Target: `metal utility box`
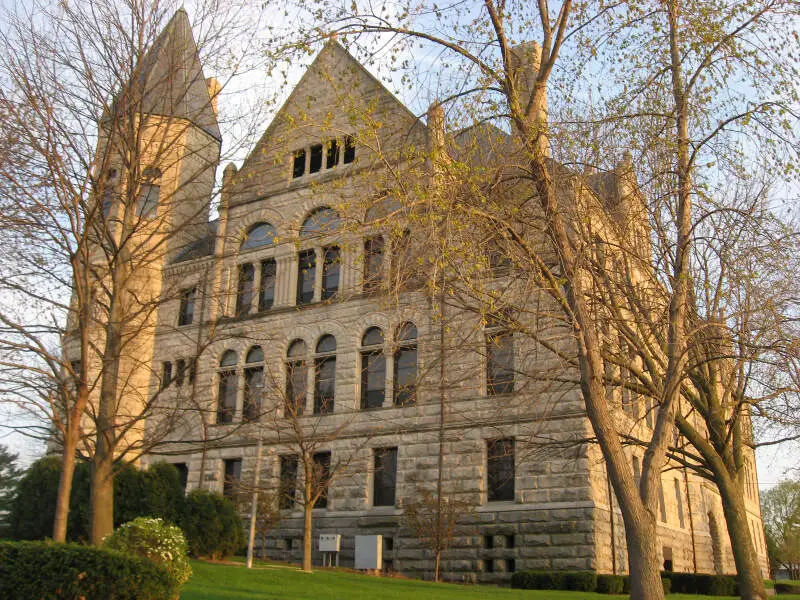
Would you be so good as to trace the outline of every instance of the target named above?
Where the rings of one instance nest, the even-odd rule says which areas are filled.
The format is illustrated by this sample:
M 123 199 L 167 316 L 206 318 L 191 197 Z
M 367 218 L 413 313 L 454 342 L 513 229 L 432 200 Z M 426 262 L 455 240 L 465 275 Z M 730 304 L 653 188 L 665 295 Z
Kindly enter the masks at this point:
M 363 536 L 355 536 L 355 569 L 366 570 L 382 570 L 382 535 L 367 535 Z
M 339 552 L 341 544 L 341 534 L 321 534 L 319 537 L 319 552 Z

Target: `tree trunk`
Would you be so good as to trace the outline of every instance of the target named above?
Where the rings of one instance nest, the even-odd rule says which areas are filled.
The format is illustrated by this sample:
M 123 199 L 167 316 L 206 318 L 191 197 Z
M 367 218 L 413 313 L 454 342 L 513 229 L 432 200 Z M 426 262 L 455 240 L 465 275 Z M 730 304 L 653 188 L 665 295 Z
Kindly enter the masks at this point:
M 99 431 L 92 471 L 91 488 L 91 516 L 90 539 L 92 545 L 100 546 L 107 535 L 113 532 L 114 524 L 114 508 L 113 463 L 113 449 L 105 442 L 99 443 L 105 436 Z
M 304 507 L 304 528 L 303 549 L 302 570 L 308 573 L 312 573 L 312 545 L 313 541 L 312 536 L 312 515 L 313 505 L 307 501 Z
M 437 550 L 435 554 L 435 563 L 434 578 L 434 582 L 439 582 L 440 562 L 441 554 L 441 550 Z
M 630 600 L 648 600 L 664 598 L 663 587 L 661 582 L 660 565 L 658 559 L 658 548 L 657 525 L 653 516 L 649 514 L 643 518 L 637 519 L 625 519 L 625 525 L 630 571 Z
M 64 432 L 64 446 L 62 452 L 62 465 L 57 495 L 53 528 L 53 540 L 57 542 L 65 542 L 66 538 L 70 506 L 70 499 L 75 467 L 75 460 L 78 432 L 71 421 Z
M 742 489 L 729 477 L 718 477 L 717 484 L 721 495 L 723 510 L 731 543 L 740 589 L 740 595 L 743 600 L 763 600 L 767 597 L 756 552 L 750 532 Z

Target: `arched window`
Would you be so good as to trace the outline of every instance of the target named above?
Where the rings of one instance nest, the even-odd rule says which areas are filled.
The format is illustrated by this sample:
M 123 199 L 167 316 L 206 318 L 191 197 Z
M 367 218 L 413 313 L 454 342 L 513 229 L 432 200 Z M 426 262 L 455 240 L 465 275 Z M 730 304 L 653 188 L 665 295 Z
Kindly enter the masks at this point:
M 220 362 L 217 419 L 217 423 L 232 423 L 236 407 L 237 392 L 238 384 L 236 366 L 238 361 L 236 353 L 232 350 L 228 350 L 223 355 Z
M 417 330 L 414 324 L 410 322 L 406 322 L 398 327 L 396 338 L 397 345 L 394 355 L 394 406 L 401 406 L 413 405 L 416 401 L 416 388 L 418 372 L 417 365 Z
M 383 196 L 383 197 L 376 199 L 366 211 L 365 219 L 366 223 L 373 223 L 377 221 L 383 220 L 401 210 L 402 206 L 398 200 L 392 196 Z
M 304 341 L 299 339 L 292 342 L 289 347 L 287 354 L 287 371 L 285 404 L 286 416 L 291 417 L 295 417 L 303 414 L 306 401 L 307 379 L 307 365 L 306 361 L 307 353 L 306 345 Z
M 246 234 L 240 246 L 240 250 L 246 250 L 273 245 L 275 241 L 276 230 L 272 225 L 266 222 L 259 222 L 251 227 Z
M 383 349 L 384 335 L 381 329 L 377 327 L 372 327 L 366 331 L 362 339 L 361 362 L 361 400 L 360 405 L 362 409 L 380 408 L 383 404 L 385 397 L 386 373 L 386 363 Z
M 487 395 L 497 395 L 510 393 L 514 392 L 514 349 L 512 333 L 505 328 L 505 320 L 501 317 L 490 317 L 485 327 L 486 357 L 486 371 Z
M 314 414 L 327 414 L 333 412 L 335 399 L 336 352 L 336 339 L 331 335 L 324 335 L 318 342 L 314 361 L 315 371 L 314 408 Z
M 340 222 L 339 214 L 333 209 L 329 207 L 320 207 L 310 213 L 303 223 L 300 232 L 300 237 L 305 238 L 317 235 L 323 235 L 335 232 L 339 228 Z
M 264 354 L 262 348 L 258 346 L 254 346 L 248 353 L 246 357 L 246 363 L 244 371 L 244 383 L 243 420 L 248 421 L 257 421 L 260 415 L 263 401 L 264 381 Z
M 236 317 L 247 315 L 251 311 L 254 292 L 255 270 L 253 263 L 239 264 L 238 271 L 238 281 L 236 307 Z

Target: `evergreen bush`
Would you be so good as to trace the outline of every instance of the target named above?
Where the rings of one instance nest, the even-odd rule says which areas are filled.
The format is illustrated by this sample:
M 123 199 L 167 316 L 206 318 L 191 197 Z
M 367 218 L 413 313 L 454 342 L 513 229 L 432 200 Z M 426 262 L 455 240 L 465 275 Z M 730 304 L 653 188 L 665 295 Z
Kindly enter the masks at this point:
M 597 586 L 596 591 L 600 593 L 609 594 L 622 594 L 624 586 L 624 577 L 619 575 L 603 574 L 597 574 Z
M 190 552 L 193 556 L 214 559 L 221 559 L 235 554 L 245 543 L 241 520 L 232 503 L 221 495 L 202 490 L 194 490 L 186 497 L 184 514 L 180 524 L 186 535 Z

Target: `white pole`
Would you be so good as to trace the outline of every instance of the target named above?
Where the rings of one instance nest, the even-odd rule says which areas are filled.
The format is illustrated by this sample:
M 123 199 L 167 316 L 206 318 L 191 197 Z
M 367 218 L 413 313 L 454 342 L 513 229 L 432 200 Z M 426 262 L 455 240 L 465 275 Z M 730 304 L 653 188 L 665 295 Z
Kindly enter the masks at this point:
M 249 536 L 247 552 L 247 562 L 246 564 L 248 569 L 252 568 L 254 551 L 255 534 L 258 503 L 258 498 L 260 471 L 262 454 L 262 441 L 260 433 L 257 448 L 257 452 L 251 510 Z

